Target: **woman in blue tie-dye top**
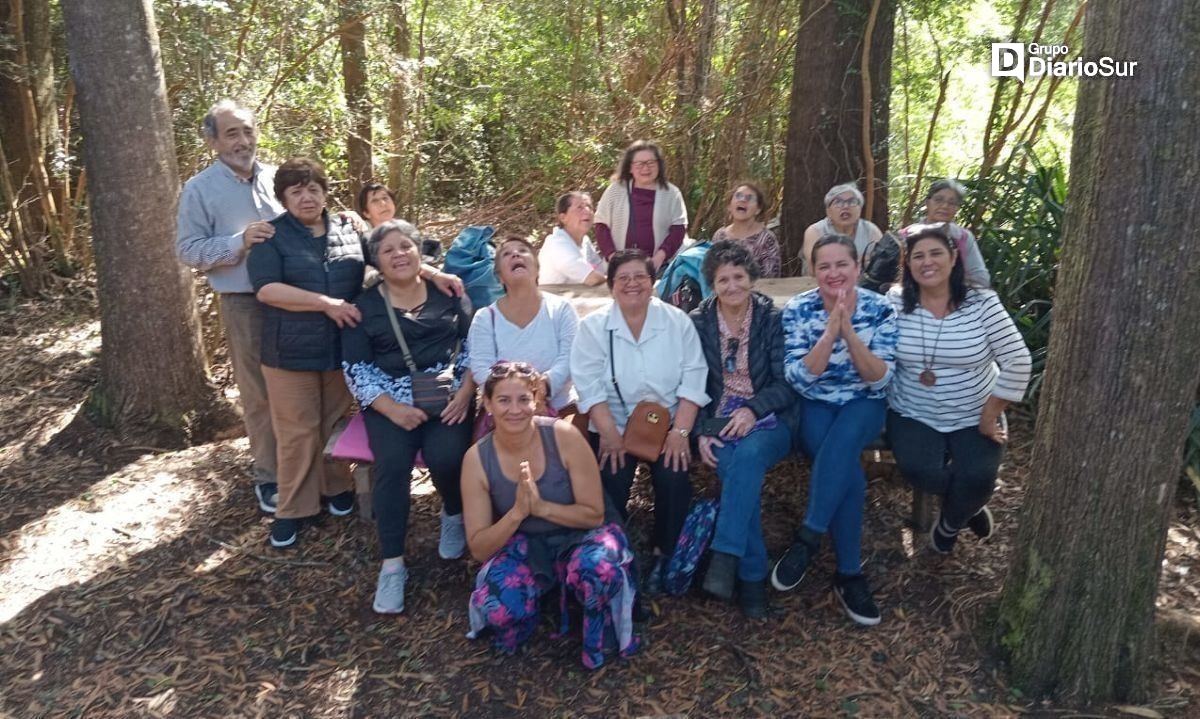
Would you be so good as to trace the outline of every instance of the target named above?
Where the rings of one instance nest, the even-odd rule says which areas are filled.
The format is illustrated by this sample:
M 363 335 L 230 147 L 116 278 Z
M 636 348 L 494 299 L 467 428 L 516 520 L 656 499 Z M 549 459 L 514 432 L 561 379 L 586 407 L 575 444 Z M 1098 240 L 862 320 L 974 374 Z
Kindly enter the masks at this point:
M 784 370 L 786 379 L 801 396 L 800 440 L 812 463 L 808 508 L 803 525 L 795 533 L 792 545 L 774 566 L 770 581 L 782 592 L 799 585 L 826 532 L 831 533 L 837 559 L 834 593 L 851 619 L 861 625 L 876 625 L 881 618 L 861 569 L 860 551 L 866 480 L 859 459 L 860 452 L 882 431 L 886 409 L 885 388 L 892 377 L 898 332 L 895 312 L 881 295 L 855 286 L 860 271 L 855 243 L 843 235 L 827 235 L 816 241 L 810 258 L 819 287 L 791 298 L 782 313 L 785 342 Z

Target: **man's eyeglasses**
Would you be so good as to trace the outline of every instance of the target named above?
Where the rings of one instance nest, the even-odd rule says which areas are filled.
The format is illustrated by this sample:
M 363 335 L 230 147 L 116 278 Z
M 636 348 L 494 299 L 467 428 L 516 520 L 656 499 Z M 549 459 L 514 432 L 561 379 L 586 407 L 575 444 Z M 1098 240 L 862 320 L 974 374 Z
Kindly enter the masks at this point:
M 727 342 L 726 351 L 726 355 L 724 359 L 724 371 L 731 374 L 736 371 L 737 358 L 740 342 L 738 338 L 730 338 Z

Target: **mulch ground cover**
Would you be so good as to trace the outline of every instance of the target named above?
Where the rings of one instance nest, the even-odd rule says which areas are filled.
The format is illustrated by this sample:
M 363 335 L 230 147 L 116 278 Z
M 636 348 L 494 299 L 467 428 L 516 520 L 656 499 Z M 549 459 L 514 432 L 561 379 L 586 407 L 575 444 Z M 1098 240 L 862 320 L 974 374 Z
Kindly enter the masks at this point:
M 438 502 L 426 477 L 417 480 L 409 548 L 410 582 L 406 612 L 383 618 L 370 610 L 378 559 L 373 528 L 360 520 L 328 518 L 303 532 L 298 550 L 279 552 L 266 545 L 268 520 L 257 511 L 249 489 L 244 438 L 171 452 L 124 444 L 109 434 L 72 421 L 97 374 L 99 330 L 90 296 L 84 294 L 0 311 L 0 550 L 0 717 L 757 717 L 1045 717 L 1200 716 L 1200 652 L 1194 637 L 1171 633 L 1163 638 L 1150 700 L 1141 706 L 1076 709 L 1028 700 L 1005 683 L 1002 665 L 989 652 L 994 604 L 1005 576 L 1029 457 L 1030 424 L 1018 420 L 993 506 L 1000 531 L 986 543 L 964 535 L 952 557 L 936 556 L 907 525 L 910 494 L 886 464 L 871 465 L 864 544 L 865 569 L 884 615 L 880 626 L 864 630 L 847 621 L 829 590 L 834 566 L 828 547 L 796 593 L 771 595 L 777 613 L 771 621 L 746 620 L 732 607 L 693 595 L 654 601 L 640 654 L 591 672 L 581 669 L 579 633 L 553 640 L 554 608 L 529 646 L 515 657 L 500 656 L 487 642 L 466 640 L 466 603 L 476 563 L 437 559 Z M 1200 517 L 1193 493 L 1181 489 L 1161 578 L 1160 610 L 1184 621 L 1200 619 Z M 808 465 L 794 459 L 768 475 L 762 504 L 768 545 L 777 556 L 804 512 Z M 635 493 L 631 533 L 643 548 L 652 515 L 644 477 Z M 714 493 L 712 473 L 696 472 L 698 493 Z

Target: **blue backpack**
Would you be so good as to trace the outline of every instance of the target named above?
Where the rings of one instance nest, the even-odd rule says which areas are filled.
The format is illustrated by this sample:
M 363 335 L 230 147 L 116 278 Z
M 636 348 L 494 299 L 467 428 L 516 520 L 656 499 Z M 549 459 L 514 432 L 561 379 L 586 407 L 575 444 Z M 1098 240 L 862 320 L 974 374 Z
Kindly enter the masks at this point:
M 674 550 L 667 563 L 663 583 L 665 591 L 674 596 L 680 596 L 688 591 L 704 554 L 707 549 L 715 531 L 715 523 L 719 508 L 718 502 L 713 499 L 700 499 L 695 502 L 686 518 Z
M 685 312 L 689 312 L 699 305 L 701 301 L 711 295 L 712 291 L 701 272 L 702 264 L 711 244 L 706 240 L 694 244 L 679 252 L 672 259 L 662 274 L 657 286 L 657 294 L 659 298 L 679 308 Z
M 491 304 L 504 294 L 503 287 L 494 272 L 495 249 L 490 241 L 495 232 L 494 227 L 485 226 L 469 226 L 460 232 L 446 253 L 443 267 L 444 271 L 458 276 L 463 283 L 473 308 L 482 308 Z

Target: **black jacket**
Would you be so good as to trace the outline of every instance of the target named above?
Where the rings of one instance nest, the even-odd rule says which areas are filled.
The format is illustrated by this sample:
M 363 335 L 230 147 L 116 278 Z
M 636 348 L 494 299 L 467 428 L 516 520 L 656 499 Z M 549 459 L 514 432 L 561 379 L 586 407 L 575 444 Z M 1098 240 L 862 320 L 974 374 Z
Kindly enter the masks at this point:
M 750 376 L 755 396 L 746 404 L 759 419 L 773 412 L 795 432 L 797 425 L 799 397 L 783 376 L 784 335 L 779 312 L 769 297 L 755 291 L 751 297 L 751 320 L 748 358 Z M 706 392 L 712 399 L 701 411 L 701 417 L 712 417 L 721 404 L 724 385 L 717 302 L 714 294 L 702 302 L 690 315 L 699 335 L 708 370 Z
M 247 267 L 255 292 L 270 283 L 278 282 L 349 302 L 359 294 L 364 276 L 364 253 L 361 235 L 344 216 L 326 216 L 327 233 L 322 237 L 314 237 L 309 229 L 288 212 L 271 221 L 275 228 L 275 235 L 250 249 Z M 261 353 L 261 362 L 268 367 L 298 371 L 328 371 L 341 369 L 340 330 L 323 312 L 296 312 L 264 304 Z

